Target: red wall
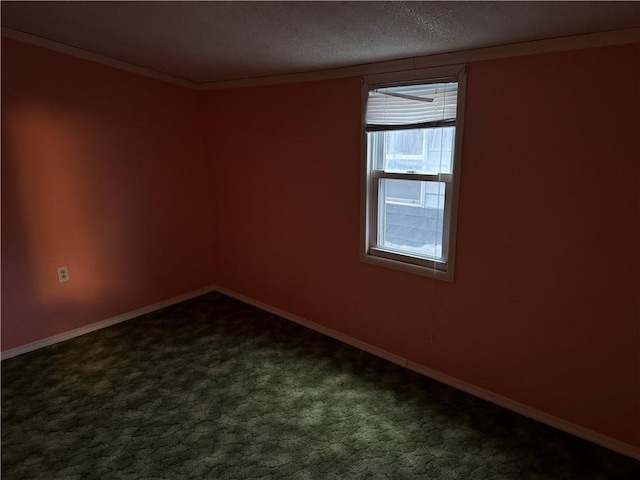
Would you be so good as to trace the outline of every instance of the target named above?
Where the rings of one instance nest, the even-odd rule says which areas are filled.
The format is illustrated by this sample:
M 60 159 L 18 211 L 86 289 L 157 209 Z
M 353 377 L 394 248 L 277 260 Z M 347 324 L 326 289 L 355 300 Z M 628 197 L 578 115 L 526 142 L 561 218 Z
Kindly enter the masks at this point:
M 639 46 L 621 46 L 475 63 L 469 66 L 455 283 L 451 284 L 359 262 L 360 196 L 360 83 L 358 78 L 210 92 L 195 92 L 3 38 L 2 43 L 2 350 L 12 348 L 101 320 L 214 283 L 334 329 L 408 359 L 600 433 L 640 446 L 640 255 L 640 203 Z M 72 281 L 58 284 L 55 268 L 68 264 Z
M 204 107 L 197 92 L 3 38 L 2 43 L 2 350 L 12 348 L 139 308 L 210 284 L 211 231 L 208 210 L 211 203 L 204 135 Z M 61 284 L 57 282 L 56 266 L 68 265 L 71 281 Z
M 474 63 L 469 66 L 455 284 L 359 263 L 360 189 L 360 81 L 356 78 L 299 84 L 207 92 L 209 151 L 216 168 L 214 224 L 223 229 L 216 251 L 216 280 L 223 286 L 555 416 L 632 444 L 640 445 L 639 271 L 639 163 L 640 153 L 638 45 L 585 50 Z

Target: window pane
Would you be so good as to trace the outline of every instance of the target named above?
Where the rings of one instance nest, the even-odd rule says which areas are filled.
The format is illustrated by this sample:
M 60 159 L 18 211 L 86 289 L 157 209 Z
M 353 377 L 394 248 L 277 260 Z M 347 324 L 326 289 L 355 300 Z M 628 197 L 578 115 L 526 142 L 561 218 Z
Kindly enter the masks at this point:
M 424 130 L 417 129 L 415 130 L 406 130 L 390 131 L 386 133 L 385 143 L 387 148 L 386 153 L 387 158 L 414 158 L 421 159 L 424 155 Z
M 368 150 L 373 159 L 372 166 L 376 169 L 383 169 L 390 172 L 410 172 L 430 174 L 452 173 L 453 147 L 455 132 L 455 127 L 434 127 L 436 128 L 370 132 L 368 134 L 369 139 Z
M 439 128 L 428 129 L 426 137 L 426 160 L 425 173 L 453 173 L 451 168 L 453 153 L 453 146 L 455 134 L 455 127 L 443 127 Z
M 422 182 L 397 180 L 387 179 L 385 184 L 386 186 L 386 199 L 387 203 L 395 203 L 413 205 L 420 205 L 424 200 L 423 188 Z
M 445 183 L 408 180 L 380 179 L 378 222 L 379 231 L 378 235 L 380 247 L 432 258 L 442 259 L 443 253 L 442 246 L 443 242 Z

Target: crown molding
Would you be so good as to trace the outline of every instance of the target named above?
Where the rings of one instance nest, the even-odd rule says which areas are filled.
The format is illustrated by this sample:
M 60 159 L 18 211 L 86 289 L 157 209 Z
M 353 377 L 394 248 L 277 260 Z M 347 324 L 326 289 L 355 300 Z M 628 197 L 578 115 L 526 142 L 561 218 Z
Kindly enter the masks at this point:
M 454 64 L 530 55 L 550 53 L 633 43 L 640 42 L 640 27 L 635 28 L 561 37 L 549 39 L 509 44 L 457 52 L 447 54 L 419 57 L 415 59 L 416 68 L 425 68 L 432 67 L 442 64 Z
M 386 73 L 410 70 L 415 68 L 414 58 L 406 58 L 395 60 L 358 65 L 333 69 L 321 70 L 290 74 L 258 77 L 232 80 L 202 83 L 198 84 L 198 90 L 212 90 L 258 86 L 316 81 L 368 75 L 380 73 Z
M 69 55 L 140 75 L 152 78 L 176 85 L 192 89 L 198 89 L 198 84 L 194 82 L 173 76 L 133 64 L 97 54 L 78 48 L 23 32 L 4 27 L 1 28 L 2 36 Z
M 198 90 L 211 90 L 323 80 L 403 71 L 460 64 L 511 57 L 530 55 L 625 44 L 640 42 L 640 27 L 634 28 L 562 37 L 467 50 L 455 52 L 413 57 L 392 61 L 373 63 L 343 68 L 294 74 L 259 77 L 255 78 L 203 83 L 198 84 Z
M 364 64 L 339 68 L 290 74 L 211 82 L 197 83 L 146 68 L 93 53 L 78 48 L 12 29 L 2 27 L 2 36 L 59 52 L 159 80 L 199 91 L 259 86 L 335 79 L 342 78 L 403 71 L 451 65 L 504 58 L 625 44 L 640 42 L 640 27 L 532 41 L 446 53 L 412 57 L 389 61 Z

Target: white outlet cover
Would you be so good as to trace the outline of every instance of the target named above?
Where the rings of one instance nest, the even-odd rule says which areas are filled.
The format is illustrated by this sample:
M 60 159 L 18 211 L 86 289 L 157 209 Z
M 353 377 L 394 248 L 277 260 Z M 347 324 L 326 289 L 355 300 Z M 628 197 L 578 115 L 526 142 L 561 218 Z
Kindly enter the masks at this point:
M 62 267 L 57 267 L 57 273 L 59 282 L 61 283 L 69 281 L 69 271 L 67 266 L 60 266 Z

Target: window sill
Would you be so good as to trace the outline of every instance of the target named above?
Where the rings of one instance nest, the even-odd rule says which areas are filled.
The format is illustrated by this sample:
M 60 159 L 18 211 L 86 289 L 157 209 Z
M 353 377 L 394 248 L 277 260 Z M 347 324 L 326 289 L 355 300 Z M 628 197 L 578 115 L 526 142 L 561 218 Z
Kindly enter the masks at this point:
M 371 249 L 370 251 L 361 255 L 361 262 L 384 267 L 449 282 L 454 282 L 453 271 L 444 270 L 445 265 L 438 262 L 421 259 L 407 255 L 402 255 L 377 249 Z M 436 268 L 437 264 L 441 268 Z

